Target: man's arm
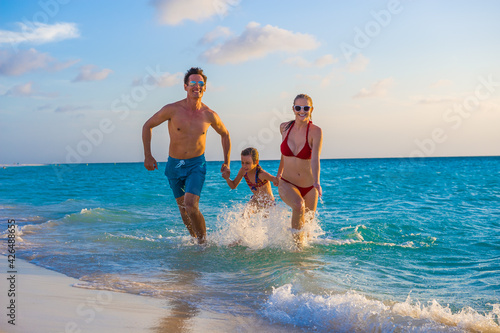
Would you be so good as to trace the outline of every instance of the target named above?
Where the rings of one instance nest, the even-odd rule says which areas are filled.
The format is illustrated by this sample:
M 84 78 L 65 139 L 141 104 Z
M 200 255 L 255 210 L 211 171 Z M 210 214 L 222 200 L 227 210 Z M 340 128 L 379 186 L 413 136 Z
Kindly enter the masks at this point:
M 142 133 L 142 138 L 144 150 L 145 159 L 144 160 L 144 165 L 146 169 L 151 171 L 159 168 L 158 167 L 157 162 L 152 155 L 151 151 L 151 147 L 152 129 L 165 121 L 170 119 L 172 114 L 172 108 L 166 105 L 145 122 L 143 126 Z
M 211 125 L 214 129 L 221 137 L 221 142 L 223 150 L 224 158 L 224 163 L 221 168 L 221 172 L 225 170 L 230 170 L 230 157 L 231 145 L 230 136 L 228 131 L 220 119 L 220 118 L 216 113 L 212 111 L 212 118 Z

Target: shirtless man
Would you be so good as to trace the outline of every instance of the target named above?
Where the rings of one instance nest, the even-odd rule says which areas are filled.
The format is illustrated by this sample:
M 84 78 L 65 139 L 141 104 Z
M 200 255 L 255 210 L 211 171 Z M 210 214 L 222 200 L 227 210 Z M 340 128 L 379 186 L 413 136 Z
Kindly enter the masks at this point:
M 142 134 L 145 157 L 144 166 L 151 171 L 159 168 L 151 152 L 151 140 L 153 128 L 167 121 L 170 140 L 169 151 L 169 156 L 165 172 L 177 202 L 182 219 L 192 237 L 196 237 L 201 245 L 206 241 L 206 230 L 205 219 L 199 209 L 199 201 L 202 188 L 205 180 L 206 164 L 204 155 L 206 143 L 206 134 L 211 125 L 220 136 L 224 155 L 224 163 L 221 168 L 221 172 L 229 169 L 230 159 L 230 150 L 231 146 L 229 133 L 217 114 L 200 101 L 206 89 L 207 77 L 203 74 L 203 70 L 199 68 L 190 68 L 184 78 L 184 88 L 187 93 L 187 97 L 177 102 L 166 105 L 155 114 L 144 124 Z

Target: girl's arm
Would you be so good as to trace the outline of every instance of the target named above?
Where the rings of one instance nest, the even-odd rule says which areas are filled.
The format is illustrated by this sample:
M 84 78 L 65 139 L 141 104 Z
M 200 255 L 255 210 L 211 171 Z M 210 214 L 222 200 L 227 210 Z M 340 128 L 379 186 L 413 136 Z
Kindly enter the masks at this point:
M 235 189 L 239 184 L 244 175 L 244 171 L 241 167 L 236 177 L 232 181 L 230 178 L 230 174 L 229 170 L 223 172 L 222 177 L 224 178 L 231 189 Z
M 267 180 L 272 182 L 275 186 L 278 186 L 279 182 L 279 180 L 277 177 L 273 176 L 267 172 L 263 170 L 259 173 L 259 179 L 263 180 Z

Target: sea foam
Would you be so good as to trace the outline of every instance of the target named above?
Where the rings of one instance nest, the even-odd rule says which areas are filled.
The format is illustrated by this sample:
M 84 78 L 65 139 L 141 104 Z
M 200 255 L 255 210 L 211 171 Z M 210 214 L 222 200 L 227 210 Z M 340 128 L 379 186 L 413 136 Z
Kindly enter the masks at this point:
M 273 290 L 272 294 L 263 307 L 262 314 L 274 322 L 292 325 L 317 331 L 340 332 L 489 332 L 500 332 L 499 317 L 499 304 L 493 305 L 493 310 L 486 314 L 481 314 L 474 310 L 469 308 L 454 313 L 447 307 L 442 306 L 434 300 L 425 305 L 412 301 L 409 296 L 405 302 L 386 304 L 378 300 L 369 299 L 358 292 L 351 291 L 341 294 L 320 295 L 299 292 L 292 284 L 287 284 Z

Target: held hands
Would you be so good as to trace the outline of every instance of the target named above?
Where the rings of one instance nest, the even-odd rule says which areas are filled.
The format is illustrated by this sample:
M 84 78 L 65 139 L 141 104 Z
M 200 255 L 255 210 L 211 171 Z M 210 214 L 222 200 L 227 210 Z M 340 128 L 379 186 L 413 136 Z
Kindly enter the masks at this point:
M 278 187 L 279 185 L 279 183 L 281 178 L 281 174 L 277 174 L 276 178 L 275 176 L 274 178 L 272 182 L 273 182 L 274 186 Z
M 221 167 L 222 178 L 227 179 L 230 177 L 230 169 L 227 164 L 224 163 Z
M 150 155 L 150 156 L 145 157 L 144 164 L 145 168 L 150 171 L 152 171 L 156 169 L 158 169 L 158 165 L 156 160 L 155 160 L 153 156 Z

